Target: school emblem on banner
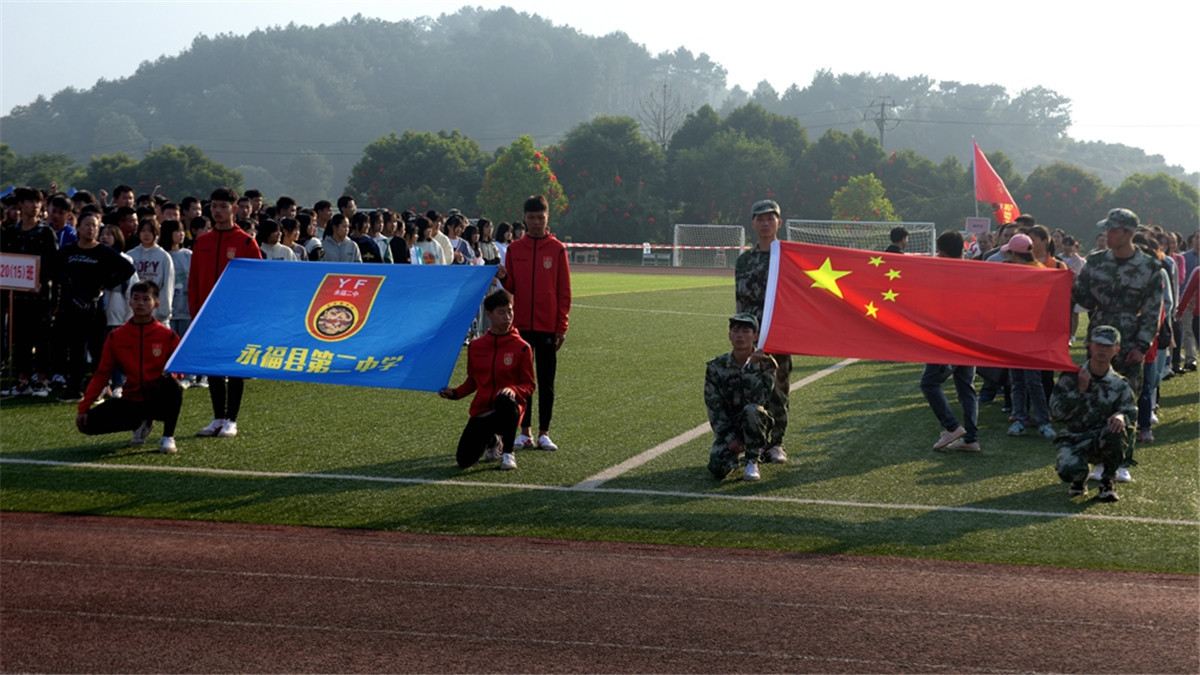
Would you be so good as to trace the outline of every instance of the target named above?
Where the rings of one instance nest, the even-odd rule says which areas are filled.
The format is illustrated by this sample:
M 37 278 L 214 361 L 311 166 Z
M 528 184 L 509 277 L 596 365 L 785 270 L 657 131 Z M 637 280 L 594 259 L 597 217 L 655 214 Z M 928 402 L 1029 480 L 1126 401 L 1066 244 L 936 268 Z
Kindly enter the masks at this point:
M 385 276 L 329 274 L 323 278 L 314 294 L 306 315 L 306 329 L 314 338 L 327 342 L 344 340 L 356 334 L 366 323 Z

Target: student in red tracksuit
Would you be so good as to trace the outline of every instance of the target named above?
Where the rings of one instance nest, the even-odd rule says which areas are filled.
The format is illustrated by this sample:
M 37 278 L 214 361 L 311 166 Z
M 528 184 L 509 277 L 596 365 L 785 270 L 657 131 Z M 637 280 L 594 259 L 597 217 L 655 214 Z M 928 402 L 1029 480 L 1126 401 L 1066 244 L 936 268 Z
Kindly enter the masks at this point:
M 159 451 L 166 453 L 176 453 L 174 432 L 182 404 L 182 390 L 175 379 L 164 373 L 164 367 L 179 343 L 179 338 L 172 330 L 156 320 L 153 314 L 158 307 L 159 287 L 152 281 L 139 281 L 132 286 L 129 303 L 133 314 L 130 320 L 110 333 L 104 344 L 99 364 L 78 406 L 76 425 L 81 432 L 90 435 L 110 433 L 125 430 L 135 430 L 131 447 L 145 444 L 154 420 L 163 420 L 164 426 Z M 127 376 L 121 398 L 111 398 L 95 408 L 91 408 L 109 381 L 116 366 Z
M 566 247 L 548 231 L 549 204 L 543 195 L 535 195 L 526 200 L 523 207 L 527 234 L 509 245 L 504 265 L 497 274 L 504 287 L 514 295 L 515 325 L 534 350 L 538 388 L 539 424 L 537 436 L 531 434 L 531 404 L 525 411 L 521 423 L 522 431 L 515 441 L 516 450 L 531 447 L 552 451 L 559 449 L 548 435 L 554 405 L 557 352 L 564 342 L 571 302 L 570 274 Z
M 188 302 L 193 320 L 197 319 L 204 303 L 230 260 L 237 258 L 262 259 L 262 254 L 254 238 L 236 226 L 234 219 L 238 198 L 236 192 L 226 186 L 212 192 L 210 206 L 213 224 L 213 229 L 199 236 L 194 242 L 188 281 Z M 209 425 L 197 432 L 198 436 L 233 437 L 237 435 L 237 418 L 244 390 L 244 378 L 209 375 L 208 380 L 214 418 Z
M 438 394 L 444 398 L 455 400 L 475 392 L 469 411 L 471 416 L 460 438 L 456 454 L 457 463 L 462 469 L 474 465 L 486 451 L 488 461 L 501 460 L 500 470 L 509 470 L 517 468 L 513 452 L 516 429 L 525 405 L 535 388 L 531 348 L 513 326 L 512 295 L 500 288 L 484 299 L 483 307 L 492 325 L 484 335 L 472 341 L 468 348 L 467 378 L 458 388 L 442 388 Z

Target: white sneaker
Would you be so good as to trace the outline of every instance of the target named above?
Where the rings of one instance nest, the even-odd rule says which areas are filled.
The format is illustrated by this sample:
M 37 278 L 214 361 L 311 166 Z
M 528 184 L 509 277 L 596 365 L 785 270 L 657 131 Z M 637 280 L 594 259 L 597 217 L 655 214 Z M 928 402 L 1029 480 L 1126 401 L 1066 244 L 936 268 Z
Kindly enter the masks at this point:
M 214 418 L 210 424 L 197 432 L 196 436 L 209 437 L 216 436 L 222 429 L 227 422 L 227 420 L 223 419 Z
M 549 437 L 547 434 L 543 433 L 538 436 L 537 443 L 538 448 L 544 451 L 557 451 L 558 447 Z
M 153 425 L 153 420 L 146 420 L 134 430 L 132 438 L 128 447 L 139 447 L 145 445 Z
M 1102 480 L 1103 472 L 1104 468 L 1102 464 L 1098 464 L 1094 466 L 1092 472 L 1087 476 L 1088 480 L 1097 481 Z
M 179 387 L 183 390 L 187 390 L 191 385 L 191 381 L 185 377 L 178 380 Z
M 160 442 L 159 448 L 159 452 L 166 454 L 173 454 L 177 452 L 177 447 L 173 437 L 163 437 Z
M 484 454 L 483 461 L 488 462 L 493 462 L 501 459 L 502 442 L 498 434 L 496 435 L 493 442 L 486 449 Z
M 761 478 L 759 470 L 756 462 L 748 462 L 744 470 L 743 480 L 748 481 L 757 481 Z
M 217 433 L 217 437 L 227 438 L 236 437 L 238 432 L 237 423 L 228 419 Z
M 1129 468 L 1123 466 L 1118 468 L 1115 478 L 1116 482 L 1129 483 L 1134 481 L 1131 475 Z
M 524 450 L 533 447 L 533 441 L 529 435 L 522 433 L 515 438 L 513 449 L 516 450 Z
M 765 462 L 773 464 L 785 464 L 788 460 L 788 456 L 783 447 L 778 445 L 770 447 L 765 453 Z
M 198 376 L 194 381 L 193 386 L 200 388 L 208 388 L 209 386 L 208 380 L 207 376 Z
M 503 453 L 501 456 L 501 460 L 499 468 L 501 470 L 514 470 L 518 467 L 513 453 Z

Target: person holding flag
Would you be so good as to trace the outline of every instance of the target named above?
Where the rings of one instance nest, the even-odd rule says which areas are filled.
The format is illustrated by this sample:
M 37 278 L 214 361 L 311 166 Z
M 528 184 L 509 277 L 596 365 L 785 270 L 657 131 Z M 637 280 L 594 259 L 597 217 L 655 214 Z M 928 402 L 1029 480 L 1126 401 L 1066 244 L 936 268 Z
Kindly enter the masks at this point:
M 80 432 L 89 435 L 105 434 L 125 430 L 134 430 L 130 447 L 144 446 L 155 419 L 165 423 L 158 451 L 169 454 L 177 451 L 174 432 L 182 404 L 182 390 L 177 380 L 164 372 L 167 362 L 179 343 L 179 338 L 172 330 L 156 320 L 155 311 L 159 305 L 160 290 L 154 281 L 144 280 L 135 283 L 130 293 L 132 316 L 129 321 L 109 334 L 104 344 L 99 363 L 77 408 L 76 426 Z M 92 404 L 98 399 L 117 366 L 126 375 L 123 396 L 111 398 L 93 409 Z
M 456 461 L 460 468 L 470 467 L 485 455 L 488 461 L 500 460 L 500 470 L 512 470 L 518 468 L 513 453 L 517 427 L 527 403 L 535 388 L 532 349 L 513 326 L 514 313 L 511 294 L 500 288 L 484 298 L 483 307 L 491 324 L 484 335 L 472 341 L 468 347 L 466 380 L 456 388 L 442 388 L 438 394 L 443 398 L 456 400 L 475 392 L 470 408 L 470 418 L 461 435 L 456 454 Z
M 758 464 L 770 438 L 774 420 L 767 408 L 775 390 L 777 362 L 775 358 L 755 348 L 760 329 L 757 318 L 750 312 L 735 313 L 729 320 L 729 336 L 731 351 L 711 359 L 706 366 L 704 394 L 708 417 L 714 435 L 708 466 L 709 471 L 718 479 L 723 479 L 739 466 L 739 457 L 745 455 L 744 481 L 757 481 L 761 477 Z
M 739 255 L 735 265 L 735 290 L 736 312 L 752 314 L 760 326 L 762 322 L 768 283 L 772 245 L 776 242 L 779 228 L 782 224 L 781 211 L 778 202 L 768 199 L 756 202 L 752 207 L 752 226 L 757 236 L 757 246 Z M 770 463 L 786 463 L 788 458 L 782 442 L 787 429 L 790 402 L 790 384 L 792 368 L 792 356 L 785 354 L 776 354 L 775 384 L 767 408 L 774 422 L 764 460 Z
M 1134 235 L 1140 224 L 1137 214 L 1126 208 L 1114 208 L 1096 225 L 1105 231 L 1107 248 L 1089 256 L 1085 265 L 1074 279 L 1073 301 L 1091 312 L 1090 323 L 1115 327 L 1121 335 L 1120 350 L 1112 362 L 1113 368 L 1130 384 L 1135 402 L 1140 396 L 1144 378 L 1143 367 L 1146 353 L 1159 333 L 1159 322 L 1165 290 L 1160 263 L 1133 244 Z M 1130 443 L 1116 475 L 1117 482 L 1132 482 L 1130 467 L 1137 465 L 1133 458 L 1134 443 Z

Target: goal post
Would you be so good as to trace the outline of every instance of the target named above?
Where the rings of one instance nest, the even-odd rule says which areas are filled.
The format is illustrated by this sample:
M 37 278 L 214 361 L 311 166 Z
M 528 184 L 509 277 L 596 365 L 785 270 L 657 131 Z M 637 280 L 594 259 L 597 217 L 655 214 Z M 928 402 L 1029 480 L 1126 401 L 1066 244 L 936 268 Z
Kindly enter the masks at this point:
M 931 222 L 844 221 L 824 220 L 787 219 L 781 239 L 791 241 L 876 251 L 884 251 L 890 244 L 890 231 L 900 225 L 909 231 L 906 253 L 934 255 L 936 242 L 935 224 Z
M 675 224 L 674 229 L 674 238 L 672 254 L 672 265 L 679 267 L 718 268 L 734 268 L 738 255 L 746 249 L 745 240 L 746 232 L 744 226 L 732 225 L 698 224 Z

